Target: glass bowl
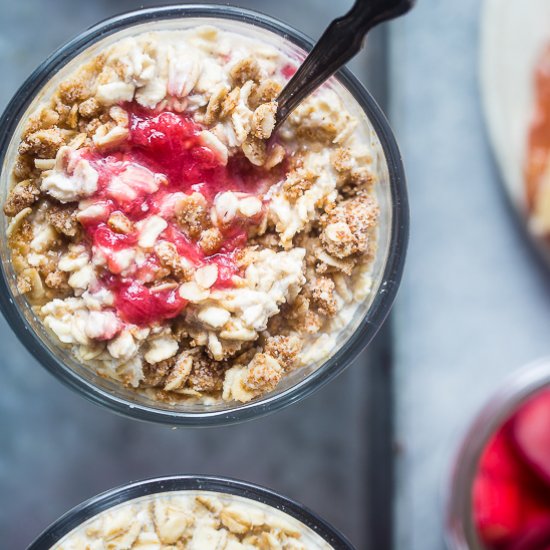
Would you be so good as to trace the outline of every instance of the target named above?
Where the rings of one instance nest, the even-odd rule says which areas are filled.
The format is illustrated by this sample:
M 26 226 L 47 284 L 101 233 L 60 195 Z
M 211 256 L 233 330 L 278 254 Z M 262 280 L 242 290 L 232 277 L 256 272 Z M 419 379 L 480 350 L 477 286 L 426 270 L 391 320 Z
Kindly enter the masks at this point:
M 99 376 L 90 369 L 76 361 L 68 351 L 59 346 L 34 313 L 26 300 L 16 289 L 16 279 L 6 238 L 6 217 L 2 221 L 4 228 L 0 236 L 1 273 L 0 280 L 0 308 L 16 335 L 37 360 L 63 382 L 90 400 L 133 418 L 177 425 L 217 425 L 241 421 L 277 410 L 308 395 L 331 380 L 352 362 L 363 348 L 369 344 L 388 314 L 396 294 L 403 268 L 408 234 L 408 211 L 405 179 L 400 154 L 388 122 L 372 97 L 350 72 L 344 69 L 329 82 L 353 114 L 363 122 L 369 139 L 373 141 L 379 176 L 377 195 L 381 211 L 377 253 L 373 268 L 373 287 L 368 299 L 360 305 L 354 317 L 342 334 L 341 345 L 328 360 L 306 366 L 287 375 L 273 392 L 245 404 L 220 402 L 215 404 L 172 404 L 161 403 Z M 291 27 L 264 15 L 239 8 L 209 5 L 184 5 L 146 9 L 125 14 L 104 21 L 84 32 L 51 55 L 24 83 L 7 107 L 0 121 L 0 190 L 3 203 L 9 190 L 11 166 L 17 151 L 18 137 L 25 121 L 40 101 L 84 60 L 123 37 L 143 31 L 180 29 L 210 23 L 227 30 L 242 32 L 276 46 L 295 59 L 302 59 L 312 46 L 312 41 Z
M 453 462 L 446 492 L 445 535 L 447 546 L 450 550 L 486 550 L 478 535 L 473 519 L 472 502 L 472 489 L 481 455 L 490 438 L 519 407 L 544 388 L 550 387 L 550 358 L 545 358 L 528 365 L 511 375 L 478 414 L 466 433 Z
M 106 510 L 135 499 L 146 499 L 154 495 L 178 491 L 222 493 L 239 497 L 272 507 L 292 517 L 305 526 L 304 535 L 312 531 L 332 547 L 339 550 L 354 550 L 353 546 L 343 535 L 313 512 L 302 505 L 268 489 L 245 482 L 227 478 L 206 476 L 181 475 L 149 479 L 128 484 L 105 492 L 89 499 L 72 509 L 52 524 L 29 546 L 27 550 L 48 550 L 65 536 L 91 518 Z

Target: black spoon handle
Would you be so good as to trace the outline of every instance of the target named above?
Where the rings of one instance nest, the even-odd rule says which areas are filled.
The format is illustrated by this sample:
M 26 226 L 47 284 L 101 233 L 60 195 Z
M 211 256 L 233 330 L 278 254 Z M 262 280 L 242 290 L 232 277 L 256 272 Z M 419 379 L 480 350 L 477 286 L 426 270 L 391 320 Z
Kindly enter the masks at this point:
M 384 21 L 400 16 L 412 8 L 416 0 L 356 0 L 355 4 L 347 14 L 331 22 L 313 49 L 295 74 L 282 91 L 277 100 L 278 104 L 276 120 L 276 128 L 280 125 L 301 101 L 309 95 L 348 61 L 361 49 L 366 33 L 374 26 Z

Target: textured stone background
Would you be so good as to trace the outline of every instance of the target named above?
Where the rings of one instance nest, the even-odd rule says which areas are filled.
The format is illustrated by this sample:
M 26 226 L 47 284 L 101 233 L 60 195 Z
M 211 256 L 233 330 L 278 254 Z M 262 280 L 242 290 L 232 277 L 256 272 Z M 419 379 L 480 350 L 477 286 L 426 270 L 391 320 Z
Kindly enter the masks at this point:
M 308 400 L 270 417 L 238 426 L 204 430 L 174 430 L 121 418 L 90 404 L 60 384 L 37 364 L 17 341 L 2 318 L 0 325 L 0 536 L 2 548 L 17 550 L 24 547 L 48 524 L 77 503 L 99 492 L 134 479 L 173 473 L 199 473 L 228 475 L 263 484 L 305 503 L 346 533 L 359 548 L 365 548 L 373 532 L 384 531 L 388 516 L 375 521 L 368 511 L 369 479 L 368 472 L 370 426 L 384 416 L 384 404 L 377 406 L 375 419 L 368 416 L 374 402 L 367 393 L 376 389 L 365 357 L 333 383 Z M 53 49 L 85 28 L 110 15 L 139 7 L 140 3 L 131 1 L 19 0 L 0 0 L 0 110 L 4 107 L 23 80 Z M 237 4 L 267 12 L 287 21 L 312 36 L 317 37 L 328 21 L 346 10 L 352 1 L 310 0 L 250 1 Z M 379 40 L 374 36 L 369 54 L 363 53 L 352 63 L 354 71 L 384 100 L 384 87 L 371 58 L 380 54 Z M 371 469 L 374 487 L 382 485 L 383 478 Z M 375 392 L 379 401 L 384 395 L 381 389 Z M 392 462 L 385 460 L 384 469 L 389 469 Z

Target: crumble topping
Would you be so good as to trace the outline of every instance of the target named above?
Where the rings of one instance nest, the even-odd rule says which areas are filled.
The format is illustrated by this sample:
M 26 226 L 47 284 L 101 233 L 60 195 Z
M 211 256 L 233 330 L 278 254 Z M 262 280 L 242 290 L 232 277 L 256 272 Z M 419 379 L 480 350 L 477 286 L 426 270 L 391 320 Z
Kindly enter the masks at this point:
M 293 62 L 280 52 L 263 44 L 208 26 L 188 31 L 152 32 L 121 40 L 106 48 L 61 83 L 53 95 L 28 119 L 13 169 L 13 186 L 3 206 L 19 293 L 25 294 L 43 323 L 76 358 L 100 374 L 162 401 L 251 400 L 275 389 L 290 371 L 327 358 L 338 345 L 337 337 L 371 289 L 370 269 L 375 256 L 379 210 L 374 193 L 377 177 L 370 144 L 357 132 L 360 125 L 333 90 L 325 86 L 303 102 L 274 137 L 276 97 L 288 79 Z
M 332 547 L 311 529 L 289 515 L 272 507 L 239 496 L 201 491 L 178 491 L 170 493 L 162 493 L 129 501 L 102 512 L 76 528 L 53 546 L 52 550 L 112 549 L 173 550 L 183 548 L 190 550 L 242 550 L 265 549 L 296 550 L 328 550 Z

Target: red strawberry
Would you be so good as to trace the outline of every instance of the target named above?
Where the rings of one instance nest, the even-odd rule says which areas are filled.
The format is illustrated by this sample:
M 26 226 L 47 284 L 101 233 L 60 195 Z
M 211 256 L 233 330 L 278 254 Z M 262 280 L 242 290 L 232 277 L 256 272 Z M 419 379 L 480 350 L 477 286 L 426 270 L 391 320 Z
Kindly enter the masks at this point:
M 515 540 L 509 545 L 508 550 L 550 550 L 550 517 L 546 517 L 548 519 L 540 521 L 526 529 L 524 533 Z
M 544 483 L 550 485 L 550 390 L 544 390 L 526 403 L 515 415 L 512 421 L 512 440 L 519 454 Z
M 504 544 L 513 539 L 521 531 L 522 515 L 521 488 L 518 482 L 520 467 L 514 455 L 510 451 L 510 444 L 505 430 L 501 429 L 489 442 L 480 459 L 478 476 L 475 480 L 473 488 L 473 502 L 474 520 L 481 538 L 488 547 L 494 548 Z

